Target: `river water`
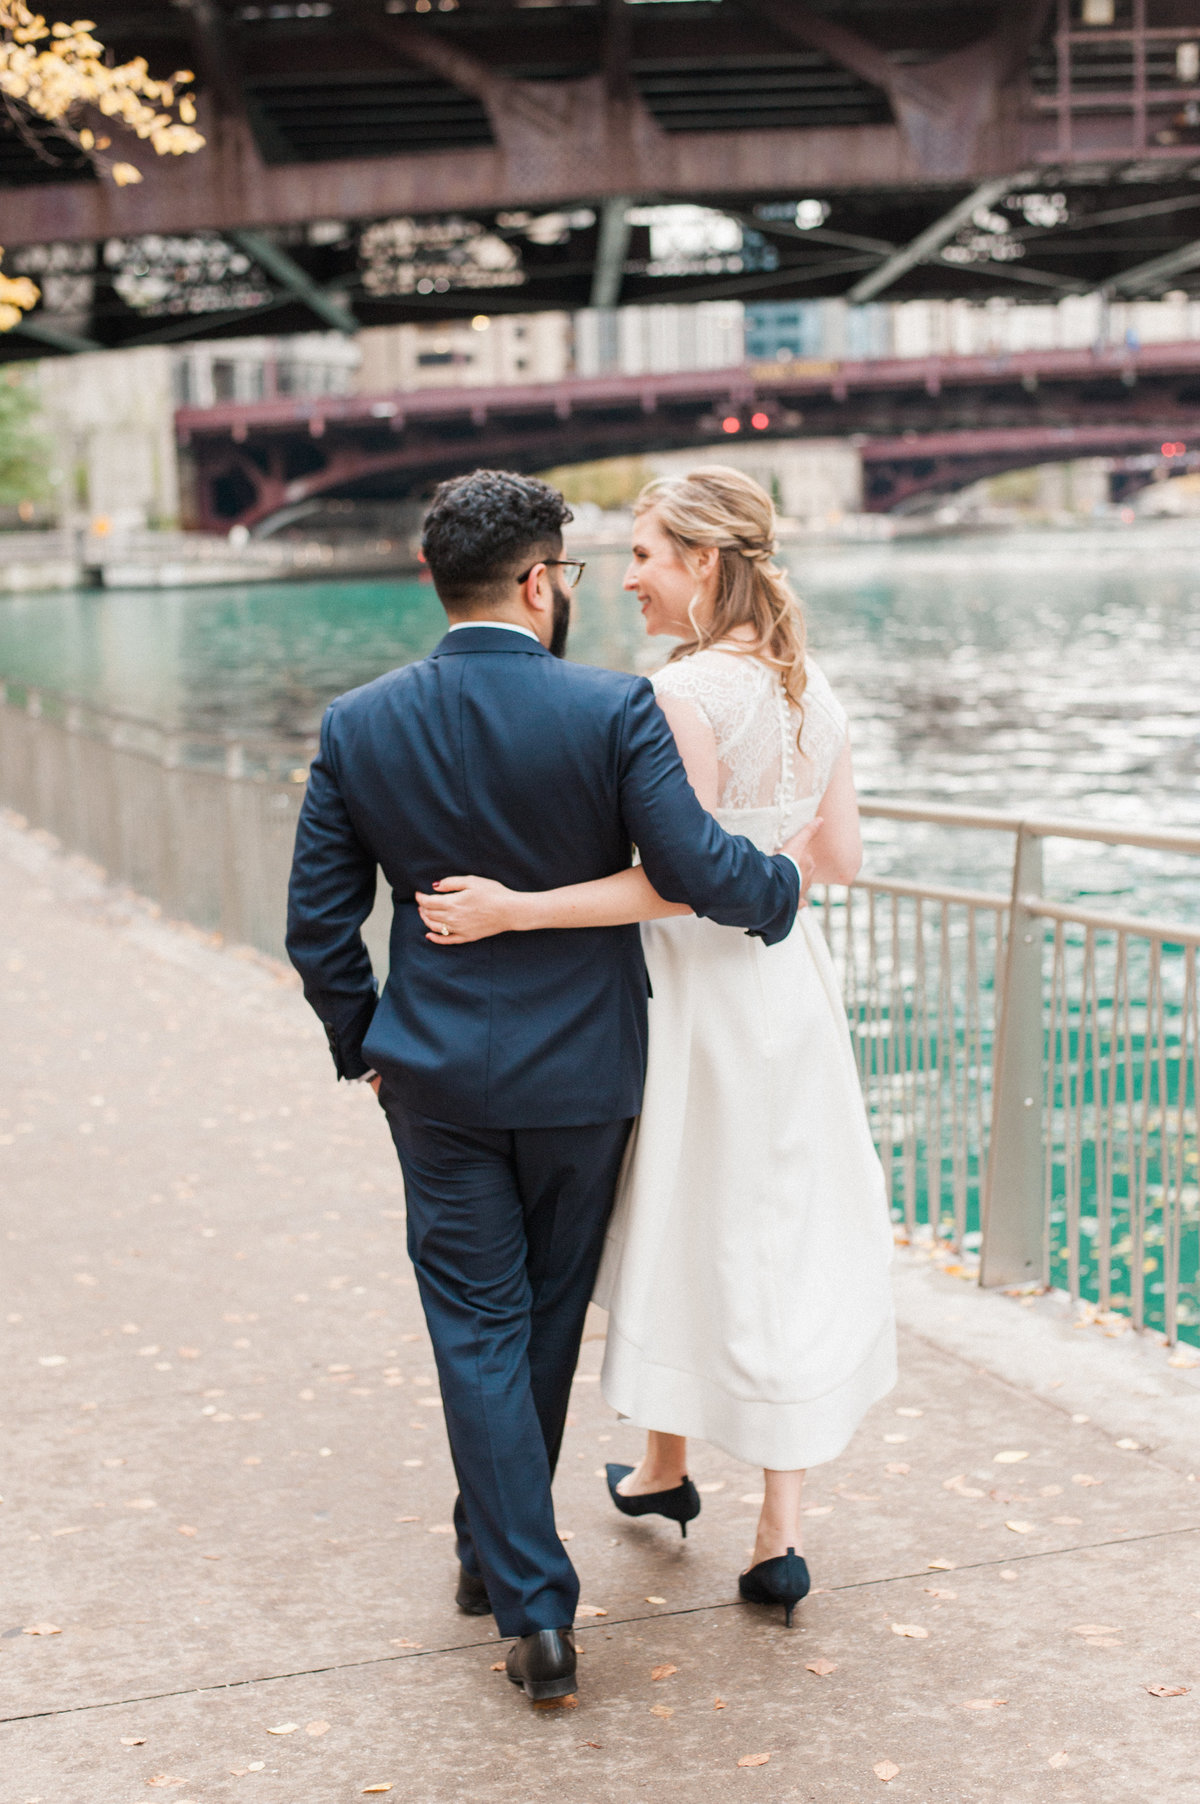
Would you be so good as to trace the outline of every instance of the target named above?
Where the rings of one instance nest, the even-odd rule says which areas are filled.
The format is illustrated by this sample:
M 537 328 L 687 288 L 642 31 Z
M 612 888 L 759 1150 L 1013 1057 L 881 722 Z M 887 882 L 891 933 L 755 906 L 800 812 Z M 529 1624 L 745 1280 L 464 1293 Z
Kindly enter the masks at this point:
M 849 711 L 863 795 L 1095 818 L 1119 824 L 1200 828 L 1200 524 L 1165 522 L 1114 528 L 1027 532 L 861 546 L 788 546 L 784 556 L 808 611 L 811 647 Z M 271 736 L 311 733 L 331 696 L 429 650 L 441 633 L 442 613 L 427 581 L 266 584 L 210 590 L 64 593 L 0 599 L 0 674 L 183 728 Z M 1141 854 L 1116 856 L 1077 844 L 1050 851 L 1050 883 L 1055 889 L 1200 919 L 1197 862 Z M 624 555 L 592 551 L 577 601 L 571 656 L 624 669 L 651 669 L 670 646 L 645 640 L 635 600 L 621 592 Z M 1012 840 L 1006 835 L 876 827 L 869 834 L 873 869 L 1005 888 Z

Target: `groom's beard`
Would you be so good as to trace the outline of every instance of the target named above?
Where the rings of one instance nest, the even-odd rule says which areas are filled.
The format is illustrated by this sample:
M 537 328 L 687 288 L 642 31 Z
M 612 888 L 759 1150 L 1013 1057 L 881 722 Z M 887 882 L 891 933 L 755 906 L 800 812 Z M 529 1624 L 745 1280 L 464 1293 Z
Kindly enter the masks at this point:
M 552 655 L 560 659 L 565 656 L 571 621 L 571 592 L 558 588 L 556 584 L 553 591 L 552 632 L 548 648 Z

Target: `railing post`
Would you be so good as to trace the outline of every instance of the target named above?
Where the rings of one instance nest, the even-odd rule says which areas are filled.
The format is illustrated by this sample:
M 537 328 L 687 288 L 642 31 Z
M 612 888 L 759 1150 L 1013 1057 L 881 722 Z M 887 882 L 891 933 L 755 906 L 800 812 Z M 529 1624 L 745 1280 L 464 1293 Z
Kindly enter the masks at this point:
M 1044 1203 L 1042 927 L 1023 904 L 1023 898 L 1040 895 L 1043 881 L 1042 840 L 1023 826 L 1018 833 L 1014 863 L 1012 897 L 994 1065 L 991 1130 L 983 1202 L 980 1283 L 987 1286 L 1046 1282 Z

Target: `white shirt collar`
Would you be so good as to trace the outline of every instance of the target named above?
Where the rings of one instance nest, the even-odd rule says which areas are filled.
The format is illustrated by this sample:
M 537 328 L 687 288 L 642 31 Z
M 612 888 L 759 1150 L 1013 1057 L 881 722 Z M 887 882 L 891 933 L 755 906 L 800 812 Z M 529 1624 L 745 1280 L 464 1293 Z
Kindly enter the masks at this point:
M 447 628 L 448 632 L 480 627 L 502 630 L 524 634 L 538 643 L 537 635 L 526 626 L 497 620 L 472 619 L 453 623 Z

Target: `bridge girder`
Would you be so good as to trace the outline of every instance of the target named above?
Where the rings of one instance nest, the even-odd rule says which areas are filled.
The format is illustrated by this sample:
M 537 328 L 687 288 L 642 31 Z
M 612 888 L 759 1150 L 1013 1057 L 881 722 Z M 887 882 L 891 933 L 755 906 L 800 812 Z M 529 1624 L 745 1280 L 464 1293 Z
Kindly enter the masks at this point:
M 1164 439 L 1196 442 L 1200 429 L 1200 343 L 1109 352 L 1028 353 L 1002 358 L 943 358 L 740 368 L 656 378 L 601 378 L 519 389 L 458 389 L 310 402 L 280 401 L 179 411 L 177 427 L 196 471 L 200 524 L 219 530 L 239 521 L 250 526 L 318 496 L 393 497 L 426 494 L 435 481 L 485 463 L 530 471 L 604 457 L 693 448 L 711 455 L 725 444 L 786 438 L 850 438 L 879 477 L 867 503 L 882 512 L 931 487 L 958 487 L 956 461 L 1002 459 L 999 469 L 1093 455 L 1151 451 Z
M 199 69 L 205 152 L 179 160 L 137 155 L 143 182 L 117 189 L 74 164 L 40 164 L 0 119 L 0 183 L 9 269 L 39 273 L 37 252 L 103 247 L 59 302 L 48 284 L 40 331 L 5 335 L 0 356 L 44 353 L 45 345 L 151 343 L 178 336 L 307 329 L 350 311 L 364 323 L 635 300 L 764 299 L 842 294 L 1049 297 L 1099 285 L 1130 293 L 1200 283 L 1199 266 L 1181 251 L 1195 242 L 1200 204 L 1200 84 L 1177 81 L 1171 58 L 1200 34 L 1192 0 L 1156 0 L 1159 22 L 1091 37 L 1049 0 L 926 0 L 917 8 L 876 0 L 723 0 L 723 4 L 593 1 L 365 0 L 254 6 L 235 0 L 97 0 L 96 27 L 119 55 L 144 50 L 158 74 L 190 61 Z M 261 253 L 246 281 L 182 282 L 156 300 L 137 290 L 137 263 L 151 240 L 256 233 Z M 644 225 L 629 226 L 628 204 L 699 203 L 740 217 L 747 234 L 740 253 L 663 266 Z M 370 248 L 385 227 L 424 247 L 457 231 L 487 240 L 488 269 L 446 256 L 447 275 L 422 278 L 420 254 L 381 270 Z M 829 216 L 798 230 L 800 199 Z M 1118 235 L 1100 222 L 1130 200 Z

